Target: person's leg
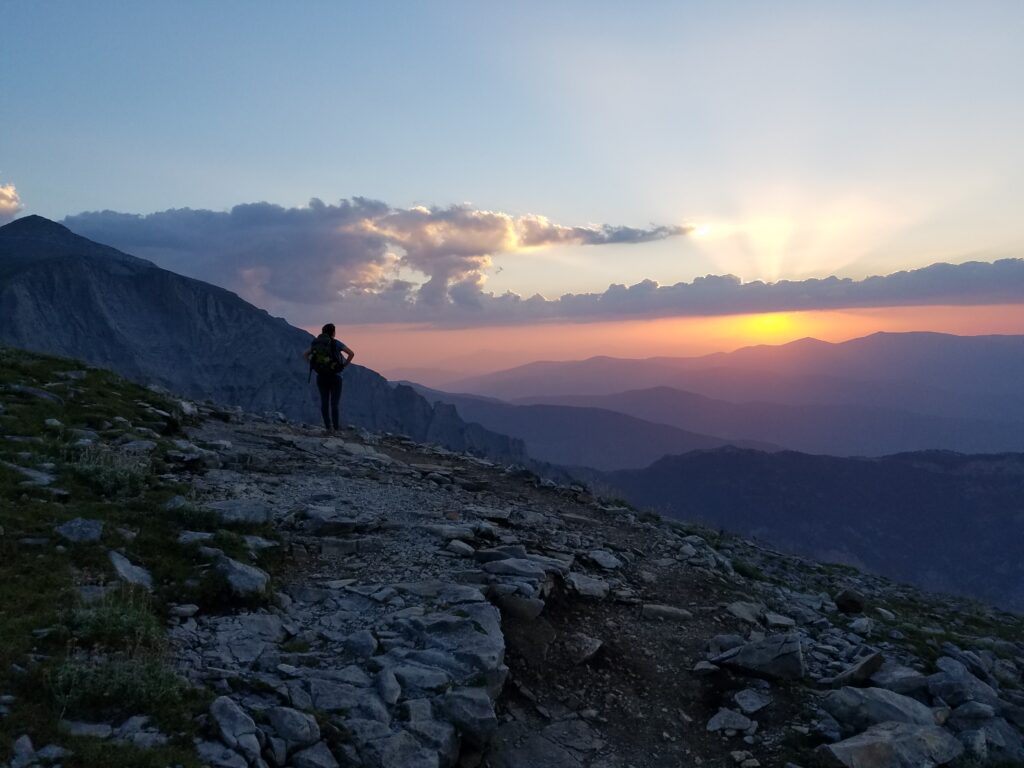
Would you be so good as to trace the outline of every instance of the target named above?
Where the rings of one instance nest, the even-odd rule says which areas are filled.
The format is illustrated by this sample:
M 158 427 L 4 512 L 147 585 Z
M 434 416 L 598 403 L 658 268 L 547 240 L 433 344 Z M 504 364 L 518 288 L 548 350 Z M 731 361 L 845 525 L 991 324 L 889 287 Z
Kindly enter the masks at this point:
M 333 427 L 334 431 L 340 428 L 339 408 L 342 391 L 343 381 L 340 376 L 336 376 L 331 389 L 331 412 Z
M 331 427 L 329 408 L 329 403 L 331 392 L 331 382 L 329 378 L 318 374 L 317 379 L 317 385 L 320 396 L 321 406 L 321 413 L 325 428 L 329 430 Z

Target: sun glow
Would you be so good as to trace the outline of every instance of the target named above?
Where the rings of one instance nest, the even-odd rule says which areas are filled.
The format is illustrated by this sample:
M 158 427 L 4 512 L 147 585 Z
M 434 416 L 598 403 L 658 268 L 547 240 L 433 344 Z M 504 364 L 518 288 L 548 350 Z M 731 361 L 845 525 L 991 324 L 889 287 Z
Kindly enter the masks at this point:
M 766 343 L 775 343 L 793 338 L 794 334 L 799 334 L 799 318 L 795 317 L 793 313 L 766 313 L 760 314 L 735 316 L 734 320 L 738 336 L 748 338 L 751 342 Z

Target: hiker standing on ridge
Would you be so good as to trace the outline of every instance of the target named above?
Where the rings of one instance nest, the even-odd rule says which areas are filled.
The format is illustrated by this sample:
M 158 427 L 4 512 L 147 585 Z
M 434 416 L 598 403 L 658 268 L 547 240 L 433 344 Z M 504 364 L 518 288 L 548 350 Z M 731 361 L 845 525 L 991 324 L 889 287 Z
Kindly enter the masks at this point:
M 332 322 L 323 326 L 321 334 L 311 343 L 311 347 L 302 355 L 309 363 L 311 375 L 314 370 L 317 374 L 317 386 L 320 396 L 322 417 L 326 431 L 336 431 L 340 429 L 339 408 L 343 382 L 341 373 L 351 362 L 355 353 L 342 342 L 335 339 L 336 329 Z

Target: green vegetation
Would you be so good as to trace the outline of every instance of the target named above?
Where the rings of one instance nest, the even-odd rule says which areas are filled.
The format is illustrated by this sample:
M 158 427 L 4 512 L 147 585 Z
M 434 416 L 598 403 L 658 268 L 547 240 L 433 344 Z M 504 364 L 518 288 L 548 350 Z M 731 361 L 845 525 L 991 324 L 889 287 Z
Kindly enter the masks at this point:
M 210 544 L 235 557 L 248 556 L 242 533 L 270 536 L 269 530 L 223 525 L 212 515 L 186 505 L 172 512 L 163 509 L 169 498 L 189 494 L 186 486 L 168 481 L 162 457 L 180 426 L 172 401 L 105 371 L 88 369 L 75 362 L 0 348 L 0 694 L 16 697 L 8 716 L 0 719 L 0 764 L 8 760 L 14 739 L 27 732 L 37 747 L 54 742 L 75 752 L 64 766 L 198 766 L 191 744 L 196 716 L 208 708 L 208 693 L 191 688 L 168 664 L 165 625 L 169 603 L 195 602 L 203 606 L 226 605 L 226 588 L 197 547 L 177 544 L 181 530 L 202 530 L 216 534 Z M 108 722 L 116 726 L 133 715 L 146 715 L 172 742 L 152 750 L 93 739 L 70 737 L 59 728 L 62 717 Z M 107 555 L 113 548 L 151 572 L 154 582 L 153 593 L 118 583 Z M 70 543 L 55 534 L 55 527 L 77 517 L 103 522 L 99 542 Z M 92 588 L 87 600 L 78 588 Z
M 763 581 L 767 580 L 765 574 L 757 567 L 748 561 L 737 558 L 733 560 L 733 566 L 736 573 L 750 580 Z

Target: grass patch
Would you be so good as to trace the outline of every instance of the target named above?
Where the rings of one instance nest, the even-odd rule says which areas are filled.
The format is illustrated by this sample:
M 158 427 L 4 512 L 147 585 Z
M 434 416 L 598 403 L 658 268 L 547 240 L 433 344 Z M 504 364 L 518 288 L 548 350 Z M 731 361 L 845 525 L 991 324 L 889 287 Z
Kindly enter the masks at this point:
M 175 585 L 198 575 L 192 553 L 176 545 L 178 526 L 153 512 L 182 487 L 163 484 L 159 459 L 130 455 L 111 445 L 72 446 L 81 437 L 111 441 L 147 433 L 157 444 L 153 457 L 163 452 L 163 434 L 173 433 L 180 426 L 172 416 L 173 402 L 105 371 L 90 369 L 78 363 L 0 347 L 0 462 L 46 471 L 67 495 L 57 496 L 43 488 L 24 485 L 25 476 L 0 463 L 0 693 L 16 696 L 9 715 L 0 720 L 0 763 L 7 761 L 15 738 L 27 733 L 37 747 L 54 742 L 74 750 L 75 756 L 61 762 L 66 766 L 199 766 L 191 746 L 195 715 L 206 709 L 209 697 L 173 675 L 163 655 L 166 639 L 162 618 L 166 603 L 178 597 Z M 148 714 L 166 735 L 180 734 L 181 743 L 148 751 L 68 737 L 57 726 L 62 715 L 117 723 L 135 714 Z M 131 560 L 150 569 L 160 585 L 153 595 L 117 587 L 96 605 L 77 605 L 76 584 L 101 584 L 113 578 L 106 546 L 122 546 Z M 60 546 L 53 527 L 78 516 L 104 522 L 103 543 Z M 45 424 L 55 418 L 62 426 Z
M 163 650 L 165 643 L 164 628 L 152 610 L 150 596 L 143 590 L 125 585 L 116 588 L 105 596 L 98 604 L 76 608 L 67 613 L 65 620 L 66 628 L 79 646 L 95 650 L 105 650 L 121 652 L 133 658 L 143 652 Z
M 131 455 L 103 445 L 92 445 L 83 447 L 70 452 L 66 464 L 67 469 L 80 481 L 102 496 L 108 498 L 132 498 L 141 495 L 148 484 L 149 477 L 152 473 L 152 463 L 147 457 Z
M 163 729 L 173 732 L 189 727 L 197 709 L 201 709 L 208 696 L 194 689 L 179 677 L 158 656 L 130 657 L 117 655 L 69 658 L 54 670 L 51 680 L 51 695 L 61 717 L 117 722 L 138 714 L 149 715 Z

